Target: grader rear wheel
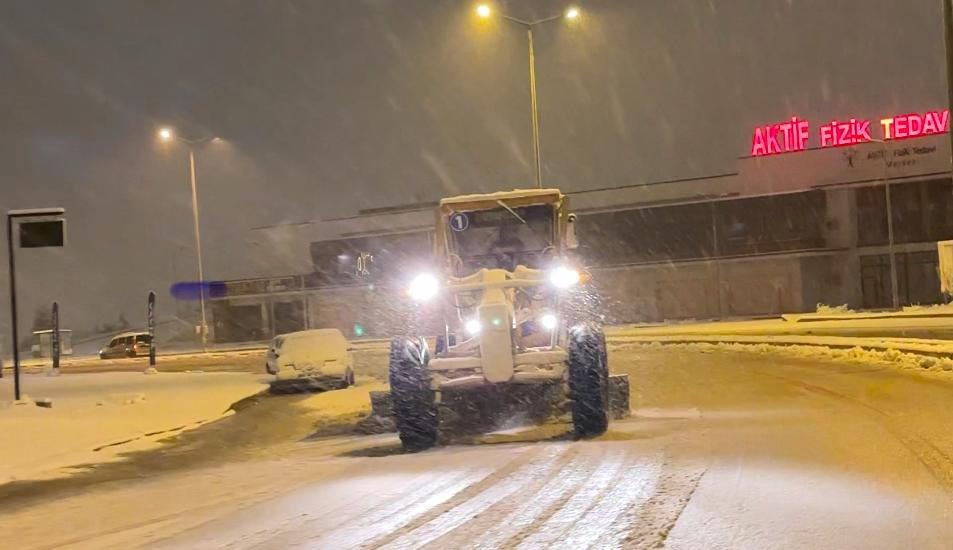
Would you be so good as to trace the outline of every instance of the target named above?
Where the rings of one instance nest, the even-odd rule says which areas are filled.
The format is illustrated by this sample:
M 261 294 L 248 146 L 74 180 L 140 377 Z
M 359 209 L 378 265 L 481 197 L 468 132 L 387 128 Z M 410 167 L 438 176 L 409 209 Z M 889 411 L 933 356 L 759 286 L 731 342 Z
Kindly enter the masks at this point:
M 609 419 L 609 378 L 607 356 L 604 333 L 597 325 L 584 324 L 573 328 L 569 334 L 568 354 L 570 395 L 572 399 L 572 415 L 575 433 L 577 437 L 585 438 L 599 436 L 607 430 Z

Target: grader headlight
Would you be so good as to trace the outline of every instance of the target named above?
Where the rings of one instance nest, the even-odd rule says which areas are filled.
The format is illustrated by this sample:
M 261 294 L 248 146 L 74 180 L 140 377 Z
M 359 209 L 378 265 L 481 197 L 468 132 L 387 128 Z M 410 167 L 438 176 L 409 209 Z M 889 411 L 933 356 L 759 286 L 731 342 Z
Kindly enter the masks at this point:
M 438 293 L 439 287 L 439 282 L 432 274 L 424 273 L 416 276 L 412 281 L 408 290 L 409 296 L 414 300 L 420 302 L 425 302 L 430 300 Z
M 567 289 L 579 283 L 581 279 L 580 271 L 566 266 L 557 266 L 551 270 L 549 276 L 551 284 L 557 288 L 562 289 Z

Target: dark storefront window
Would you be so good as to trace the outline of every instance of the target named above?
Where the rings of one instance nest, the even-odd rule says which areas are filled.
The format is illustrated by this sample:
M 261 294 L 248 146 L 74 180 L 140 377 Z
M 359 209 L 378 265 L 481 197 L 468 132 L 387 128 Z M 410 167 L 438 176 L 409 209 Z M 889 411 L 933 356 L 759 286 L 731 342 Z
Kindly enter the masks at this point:
M 281 302 L 277 301 L 273 303 L 273 324 L 275 334 L 284 334 L 305 329 L 304 300 L 295 300 L 293 301 Z
M 826 202 L 824 193 L 820 191 L 734 200 L 715 203 L 715 210 L 718 223 L 719 251 L 722 256 L 732 256 L 770 252 L 819 248 L 824 247 L 823 226 L 826 214 Z
M 650 208 L 593 214 L 581 216 L 578 228 L 583 256 L 593 265 L 615 265 L 651 261 L 701 259 L 716 256 L 730 256 L 820 248 L 824 246 L 823 226 L 826 215 L 826 200 L 823 191 L 810 192 L 705 203 Z M 715 247 L 715 228 L 717 224 L 718 248 Z
M 711 256 L 713 239 L 710 204 L 684 205 L 630 210 L 584 215 L 580 216 L 577 228 L 581 249 L 580 254 L 592 265 L 615 265 L 651 261 L 700 258 Z
M 947 179 L 922 182 L 890 185 L 890 193 L 895 243 L 928 242 L 953 238 L 953 187 Z M 859 246 L 888 245 L 888 231 L 886 217 L 886 199 L 884 185 L 868 187 L 857 189 L 858 241 Z
M 315 271 L 307 278 L 309 286 L 317 286 L 333 284 L 354 284 L 368 282 L 385 282 L 401 278 L 429 267 L 432 262 L 432 250 L 431 233 L 427 232 L 412 233 L 316 242 L 311 243 L 311 254 Z
M 262 313 L 262 308 L 261 304 L 241 305 L 233 305 L 226 301 L 216 301 L 211 303 L 212 317 L 214 321 L 214 338 L 216 342 L 231 342 L 254 341 L 261 340 L 271 336 L 264 331 L 265 322 Z
M 941 299 L 937 268 L 938 262 L 935 250 L 909 253 L 896 253 L 898 295 L 901 305 L 923 305 L 940 303 Z M 861 256 L 861 274 L 863 305 L 864 308 L 892 308 L 890 263 L 888 254 L 875 255 Z

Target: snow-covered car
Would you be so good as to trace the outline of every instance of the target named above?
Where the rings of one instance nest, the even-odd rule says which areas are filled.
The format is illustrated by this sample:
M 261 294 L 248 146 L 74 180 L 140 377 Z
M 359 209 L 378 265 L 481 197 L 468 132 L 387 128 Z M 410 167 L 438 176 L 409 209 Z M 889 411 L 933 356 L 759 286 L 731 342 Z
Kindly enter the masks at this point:
M 339 389 L 354 384 L 353 362 L 348 344 L 342 332 L 336 329 L 314 329 L 279 335 L 273 338 L 266 353 L 266 371 L 276 376 L 272 388 L 305 386 L 316 389 Z

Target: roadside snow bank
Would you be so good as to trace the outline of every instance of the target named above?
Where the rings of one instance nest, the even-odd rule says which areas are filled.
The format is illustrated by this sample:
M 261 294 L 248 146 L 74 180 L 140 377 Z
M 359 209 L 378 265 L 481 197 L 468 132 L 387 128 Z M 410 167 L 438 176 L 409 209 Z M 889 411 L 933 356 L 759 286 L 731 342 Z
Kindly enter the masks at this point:
M 23 377 L 23 390 L 34 399 L 50 398 L 52 408 L 12 404 L 12 381 L 8 376 L 0 381 L 0 430 L 4 458 L 0 462 L 0 483 L 16 480 L 50 478 L 68 474 L 70 467 L 116 460 L 122 453 L 158 446 L 161 439 L 222 417 L 233 403 L 266 388 L 263 376 L 244 373 L 163 373 L 152 377 L 130 371 L 88 374 L 66 374 L 56 377 L 29 375 Z
M 353 431 L 358 422 L 369 415 L 371 409 L 370 392 L 388 390 L 388 385 L 369 376 L 357 379 L 357 384 L 344 389 L 318 393 L 312 395 L 295 404 L 296 408 L 301 409 L 303 414 L 308 415 L 314 419 L 315 436 L 329 435 L 342 431 Z
M 869 365 L 873 364 L 889 366 L 902 369 L 923 370 L 953 376 L 953 358 L 925 355 L 903 351 L 895 348 L 880 349 L 866 348 L 859 345 L 849 348 L 837 348 L 819 344 L 793 344 L 789 345 L 766 343 L 746 343 L 726 341 L 720 342 L 653 342 L 630 342 L 610 344 L 611 348 L 620 349 L 645 348 L 658 349 L 664 347 L 673 347 L 705 353 L 732 351 L 803 359 L 827 361 L 846 361 Z

